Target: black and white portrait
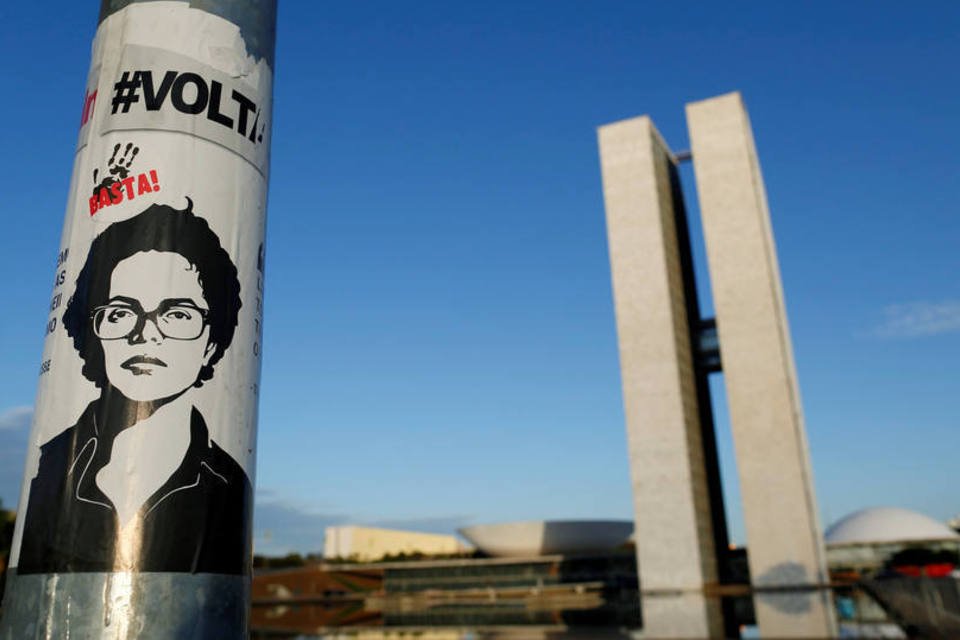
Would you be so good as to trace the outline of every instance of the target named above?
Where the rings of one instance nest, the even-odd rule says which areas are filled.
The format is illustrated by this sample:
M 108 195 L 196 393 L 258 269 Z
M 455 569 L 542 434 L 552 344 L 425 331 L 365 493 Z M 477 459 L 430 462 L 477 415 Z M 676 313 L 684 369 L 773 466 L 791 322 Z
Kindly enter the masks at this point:
M 131 218 L 109 225 L 92 243 L 63 316 L 63 325 L 83 363 L 82 375 L 96 386 L 100 393 L 65 430 L 41 445 L 38 474 L 31 482 L 17 573 L 141 571 L 248 574 L 252 486 L 242 467 L 211 438 L 204 417 L 191 400 L 206 381 L 211 380 L 235 333 L 241 301 L 237 268 L 205 220 L 192 212 L 192 202 L 185 211 L 155 204 Z

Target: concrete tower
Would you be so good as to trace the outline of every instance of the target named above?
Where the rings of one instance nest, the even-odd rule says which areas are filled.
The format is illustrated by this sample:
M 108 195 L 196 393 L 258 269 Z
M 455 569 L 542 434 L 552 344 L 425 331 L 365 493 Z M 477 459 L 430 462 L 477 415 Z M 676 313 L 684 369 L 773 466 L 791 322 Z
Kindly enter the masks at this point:
M 644 634 L 653 637 L 721 637 L 730 632 L 732 622 L 709 592 L 726 578 L 726 530 L 706 376 L 713 371 L 724 370 L 747 530 L 748 553 L 758 625 L 763 636 L 830 637 L 836 632 L 827 583 L 826 567 L 783 297 L 765 193 L 747 114 L 739 94 L 733 93 L 686 106 L 716 315 L 716 335 L 711 320 L 699 317 L 686 222 L 675 158 L 646 116 L 613 123 L 598 130 L 635 510 L 637 555 L 641 587 Z M 718 336 L 720 353 L 708 346 Z

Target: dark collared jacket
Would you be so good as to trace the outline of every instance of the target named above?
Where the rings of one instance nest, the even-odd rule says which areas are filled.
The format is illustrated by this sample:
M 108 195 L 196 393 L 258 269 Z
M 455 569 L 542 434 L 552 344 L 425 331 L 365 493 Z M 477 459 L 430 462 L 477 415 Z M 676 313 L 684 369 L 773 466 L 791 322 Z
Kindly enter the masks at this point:
M 250 518 L 252 506 L 252 488 L 243 468 L 210 439 L 203 416 L 194 408 L 191 414 L 191 441 L 181 465 L 141 508 L 142 528 L 138 561 L 134 567 L 117 566 L 114 553 L 120 526 L 112 503 L 94 482 L 98 471 L 110 460 L 112 437 L 97 430 L 97 402 L 92 402 L 73 426 L 42 445 L 38 473 L 31 483 L 17 573 L 142 571 L 235 574 L 250 574 Z

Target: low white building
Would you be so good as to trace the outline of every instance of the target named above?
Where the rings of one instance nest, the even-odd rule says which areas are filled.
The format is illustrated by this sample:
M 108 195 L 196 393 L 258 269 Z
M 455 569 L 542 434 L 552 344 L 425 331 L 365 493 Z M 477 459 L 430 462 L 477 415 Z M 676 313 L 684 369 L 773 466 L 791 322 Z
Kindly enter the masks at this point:
M 448 535 L 348 525 L 349 526 L 333 526 L 325 528 L 324 550 L 323 554 L 326 559 L 335 558 L 356 561 L 372 561 L 379 560 L 388 555 L 408 554 L 439 555 L 462 553 L 468 549 L 456 536 Z

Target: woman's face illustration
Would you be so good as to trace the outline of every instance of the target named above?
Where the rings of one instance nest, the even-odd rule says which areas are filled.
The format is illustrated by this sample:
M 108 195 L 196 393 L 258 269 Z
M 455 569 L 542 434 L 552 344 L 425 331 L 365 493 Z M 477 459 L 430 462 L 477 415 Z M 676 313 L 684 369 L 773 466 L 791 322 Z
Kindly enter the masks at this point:
M 106 373 L 110 384 L 131 400 L 143 402 L 162 400 L 178 395 L 194 384 L 202 367 L 208 363 L 216 347 L 208 342 L 209 332 L 205 316 L 209 310 L 196 268 L 179 253 L 149 251 L 138 253 L 119 262 L 111 274 L 109 300 L 93 312 L 94 330 L 102 345 Z

